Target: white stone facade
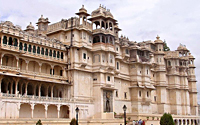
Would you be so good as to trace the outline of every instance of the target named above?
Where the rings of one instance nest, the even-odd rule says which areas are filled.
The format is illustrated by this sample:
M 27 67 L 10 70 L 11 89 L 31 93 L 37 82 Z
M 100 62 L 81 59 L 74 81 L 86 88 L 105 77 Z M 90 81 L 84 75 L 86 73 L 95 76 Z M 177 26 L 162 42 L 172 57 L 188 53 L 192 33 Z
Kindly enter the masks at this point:
M 75 117 L 75 108 L 79 106 L 79 119 L 116 119 L 115 116 L 119 116 L 123 114 L 123 105 L 127 105 L 127 117 L 137 120 L 140 119 L 146 120 L 147 118 L 159 120 L 163 113 L 167 112 L 172 114 L 176 124 L 195 124 L 199 123 L 198 115 L 197 94 L 195 72 L 194 58 L 189 51 L 184 45 L 180 45 L 176 51 L 163 51 L 164 42 L 157 36 L 155 41 L 145 41 L 137 43 L 122 36 L 118 38 L 118 33 L 121 29 L 118 28 L 117 23 L 110 11 L 101 6 L 90 15 L 83 6 L 76 15 L 79 16 L 68 19 L 63 19 L 59 22 L 49 25 L 49 21 L 41 16 L 37 23 L 39 29 L 35 29 L 31 22 L 24 31 L 18 26 L 13 25 L 10 21 L 0 23 L 0 46 L 1 44 L 0 55 L 1 59 L 0 66 L 0 118 L 14 119 L 33 118 L 63 118 L 70 119 Z

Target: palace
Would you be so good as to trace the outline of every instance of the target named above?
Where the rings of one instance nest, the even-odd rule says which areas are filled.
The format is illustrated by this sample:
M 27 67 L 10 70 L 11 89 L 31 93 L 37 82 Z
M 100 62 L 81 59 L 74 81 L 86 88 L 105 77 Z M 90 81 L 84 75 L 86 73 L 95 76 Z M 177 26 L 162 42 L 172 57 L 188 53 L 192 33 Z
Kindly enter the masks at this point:
M 164 43 L 158 35 L 154 41 L 149 40 L 141 42 L 131 41 L 127 38 L 123 36 L 119 37 L 118 33 L 122 30 L 118 27 L 118 23 L 109 10 L 101 6 L 89 15 L 83 5 L 76 14 L 77 16 L 54 23 L 50 24 L 49 19 L 42 16 L 38 19 L 37 25 L 37 29 L 30 23 L 25 30 L 9 21 L 1 22 L 0 27 L 0 119 L 47 119 L 67 119 L 69 121 L 76 116 L 75 108 L 79 107 L 79 119 L 80 123 L 89 125 L 96 124 L 108 123 L 113 125 L 123 123 L 123 119 L 120 119 L 124 112 L 122 108 L 126 104 L 127 118 L 134 120 L 144 119 L 148 125 L 148 121 L 155 122 L 157 125 L 163 113 L 171 113 L 174 119 L 176 125 L 196 125 L 199 123 L 194 58 L 185 45 L 181 45 L 174 51 L 164 51 Z

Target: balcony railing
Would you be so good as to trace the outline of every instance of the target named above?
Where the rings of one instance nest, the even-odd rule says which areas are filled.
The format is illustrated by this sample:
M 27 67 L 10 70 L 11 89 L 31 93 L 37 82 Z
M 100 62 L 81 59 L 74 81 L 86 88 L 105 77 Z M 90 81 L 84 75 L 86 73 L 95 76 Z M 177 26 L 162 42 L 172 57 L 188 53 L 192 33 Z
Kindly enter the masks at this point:
M 45 73 L 36 72 L 24 70 L 20 70 L 20 68 L 8 66 L 0 65 L 0 69 L 3 70 L 8 71 L 6 70 L 13 71 L 14 71 L 26 74 L 31 75 L 37 76 L 35 75 L 42 77 L 47 77 L 47 78 L 51 77 L 52 79 L 52 77 L 56 79 L 64 79 L 65 77 L 64 76 L 54 75 L 49 74 Z
M 29 100 L 38 101 L 44 101 L 59 102 L 66 102 L 71 100 L 67 98 L 54 97 L 42 96 L 27 95 L 25 95 L 17 94 L 18 95 L 15 94 L 1 93 L 0 92 L 0 97 L 8 99 L 8 98 L 11 99 L 19 99 L 25 101 Z

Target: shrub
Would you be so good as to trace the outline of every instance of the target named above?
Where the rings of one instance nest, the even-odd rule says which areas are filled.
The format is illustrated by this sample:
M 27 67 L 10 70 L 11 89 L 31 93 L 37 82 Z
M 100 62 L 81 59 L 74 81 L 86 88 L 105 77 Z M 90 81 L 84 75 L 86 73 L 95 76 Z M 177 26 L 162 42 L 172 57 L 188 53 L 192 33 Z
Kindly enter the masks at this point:
M 40 119 L 39 119 L 36 124 L 37 125 L 42 125 L 42 123 Z
M 70 125 L 76 125 L 76 120 L 77 119 L 73 118 L 70 123 Z
M 160 125 L 175 125 L 175 124 L 171 115 L 172 114 L 167 113 L 169 114 L 165 113 L 164 113 L 160 120 Z

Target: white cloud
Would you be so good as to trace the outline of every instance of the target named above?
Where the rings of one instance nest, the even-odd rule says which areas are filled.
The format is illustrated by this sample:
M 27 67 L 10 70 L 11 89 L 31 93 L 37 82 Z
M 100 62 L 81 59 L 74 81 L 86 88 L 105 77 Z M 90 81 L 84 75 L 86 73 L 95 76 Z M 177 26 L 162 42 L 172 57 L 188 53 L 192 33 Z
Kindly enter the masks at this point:
M 138 41 L 149 40 L 149 39 L 154 40 L 157 34 L 161 35 L 161 39 L 165 39 L 172 50 L 176 49 L 180 43 L 185 44 L 187 48 L 191 50 L 192 54 L 197 58 L 195 62 L 197 69 L 196 67 L 197 80 L 200 81 L 200 57 L 199 52 L 200 28 L 199 21 L 200 23 L 200 13 L 199 15 L 200 7 L 200 0 L 193 0 L 192 2 L 187 0 L 169 0 L 165 1 L 161 0 L 111 0 L 108 1 L 104 0 L 69 0 L 71 1 L 63 0 L 26 0 L 22 0 L 18 1 L 14 0 L 0 0 L 0 20 L 11 20 L 14 24 L 21 25 L 23 29 L 31 22 L 36 23 L 41 14 L 49 18 L 50 22 L 54 23 L 61 20 L 63 18 L 67 19 L 75 15 L 79 8 L 84 4 L 89 13 L 98 8 L 100 3 L 101 4 L 107 7 L 118 21 L 119 22 L 119 26 L 122 30 L 121 33 L 129 37 L 130 40 L 134 40 Z M 199 93 L 200 91 L 200 83 L 197 82 L 197 87 Z M 198 92 L 198 101 L 200 104 L 200 95 Z

